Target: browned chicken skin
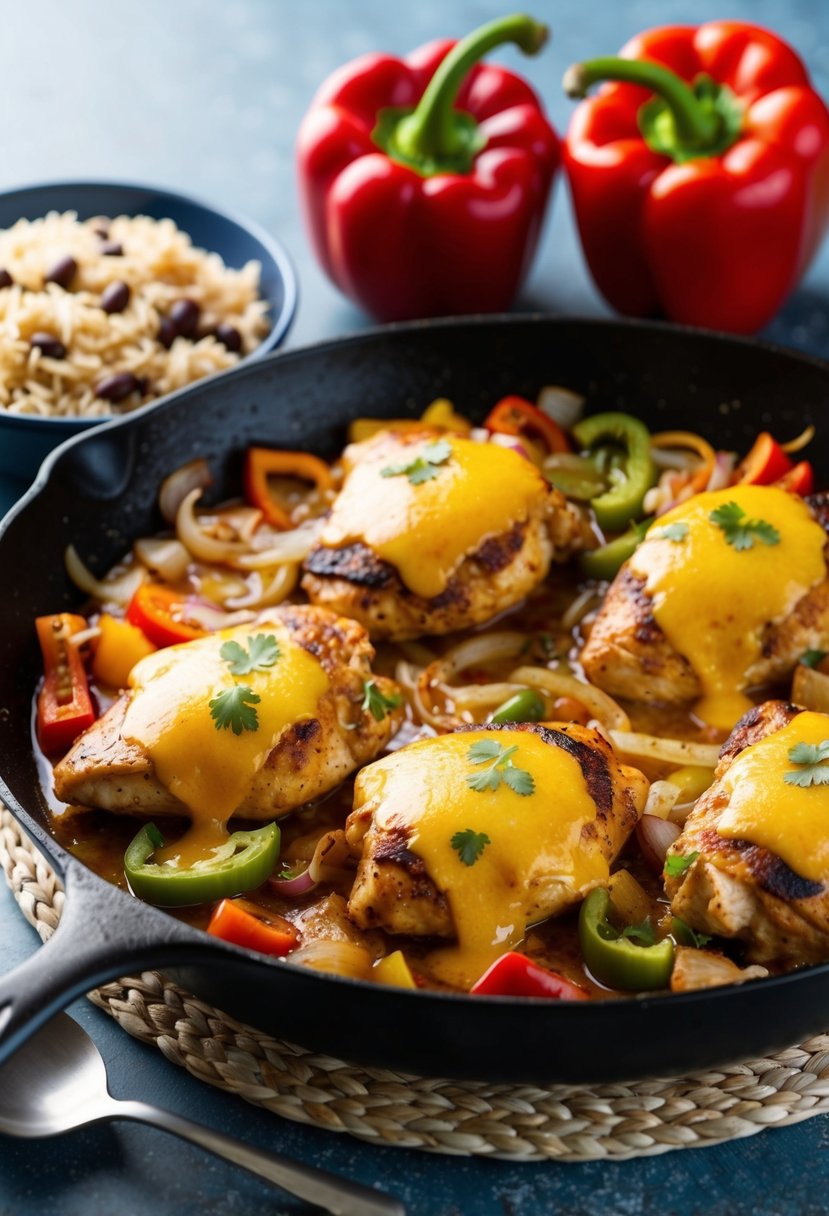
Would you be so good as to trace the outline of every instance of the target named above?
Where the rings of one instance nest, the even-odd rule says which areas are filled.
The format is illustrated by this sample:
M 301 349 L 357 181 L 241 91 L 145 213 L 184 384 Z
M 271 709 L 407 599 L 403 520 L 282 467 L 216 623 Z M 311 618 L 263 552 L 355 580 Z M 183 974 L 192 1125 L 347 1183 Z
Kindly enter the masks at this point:
M 403 710 L 390 708 L 381 722 L 361 707 L 365 681 L 371 678 L 386 697 L 397 691 L 394 682 L 372 674 L 370 664 L 375 652 L 364 629 L 357 623 L 316 607 L 285 605 L 262 615 L 262 625 L 276 618 L 291 631 L 294 641 L 316 657 L 329 677 L 330 686 L 319 702 L 317 716 L 301 720 L 286 728 L 260 770 L 254 777 L 238 813 L 250 818 L 269 820 L 321 796 L 344 780 L 354 769 L 377 756 L 399 725 Z M 185 807 L 157 780 L 150 757 L 141 747 L 124 739 L 122 729 L 131 694 L 127 692 L 81 737 L 55 768 L 55 790 L 63 801 L 124 813 L 155 815 L 187 814 Z
M 769 701 L 748 712 L 739 722 L 722 749 L 713 785 L 698 801 L 669 855 L 699 854 L 691 867 L 678 877 L 666 877 L 666 890 L 674 913 L 698 931 L 745 941 L 747 958 L 755 962 L 816 962 L 829 958 L 829 892 L 825 886 L 796 874 L 784 861 L 766 848 L 718 835 L 717 824 L 729 801 L 721 780 L 733 761 L 745 748 L 786 725 L 802 711 L 798 707 L 783 701 Z

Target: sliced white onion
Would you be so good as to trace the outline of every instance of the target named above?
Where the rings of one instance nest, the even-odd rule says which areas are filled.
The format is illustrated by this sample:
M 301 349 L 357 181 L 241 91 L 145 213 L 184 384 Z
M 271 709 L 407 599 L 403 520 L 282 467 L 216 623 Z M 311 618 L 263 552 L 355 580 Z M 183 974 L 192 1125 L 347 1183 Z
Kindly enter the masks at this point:
M 242 569 L 251 570 L 277 566 L 286 563 L 295 563 L 302 562 L 314 546 L 324 525 L 325 520 L 318 518 L 306 522 L 293 529 L 279 534 L 268 548 L 254 553 L 247 552 L 235 558 L 233 564 Z
M 269 581 L 263 584 L 261 577 L 258 572 L 253 572 L 250 577 L 253 584 L 248 594 L 242 596 L 227 598 L 224 605 L 230 609 L 262 609 L 280 604 L 293 591 L 298 580 L 300 568 L 298 564 L 287 564 L 278 568 L 273 574 Z
M 350 978 L 365 980 L 370 978 L 373 961 L 367 950 L 353 942 L 327 939 L 320 939 L 309 943 L 295 950 L 285 957 L 288 962 L 305 966 L 309 968 Z
M 203 458 L 196 458 L 176 470 L 163 481 L 159 495 L 159 507 L 164 518 L 170 524 L 175 523 L 179 508 L 186 497 L 196 489 L 205 490 L 213 481 L 207 461 Z
M 488 684 L 473 684 L 454 686 L 443 684 L 439 685 L 439 692 L 451 699 L 459 711 L 478 711 L 496 707 L 518 693 L 524 690 L 527 686 L 516 683 L 501 682 Z
M 669 820 L 645 813 L 636 826 L 636 836 L 644 858 L 655 872 L 662 873 L 667 852 L 680 834 L 681 828 Z
M 628 716 L 618 703 L 601 690 L 592 685 L 584 683 L 569 672 L 529 666 L 522 666 L 511 672 L 509 679 L 556 697 L 569 697 L 579 701 L 614 734 L 629 729 L 630 723 Z
M 225 541 L 209 536 L 198 520 L 195 513 L 195 505 L 202 495 L 202 489 L 197 487 L 190 490 L 180 503 L 175 521 L 177 538 L 189 551 L 192 556 L 209 563 L 213 562 L 233 566 L 239 558 L 249 552 L 249 547 L 238 541 Z
M 676 992 L 692 991 L 766 977 L 769 973 L 765 967 L 755 965 L 742 968 L 726 957 L 708 950 L 679 946 L 676 951 L 674 965 L 671 976 L 671 991 Z
M 147 573 L 143 566 L 138 565 L 131 567 L 117 577 L 98 580 L 82 561 L 73 545 L 68 545 L 64 556 L 67 573 L 74 584 L 81 590 L 102 603 L 128 604 L 138 588 L 147 578 Z
M 216 606 L 205 602 L 193 601 L 188 600 L 184 606 L 183 615 L 185 621 L 194 623 L 209 632 L 215 632 L 219 630 L 249 623 L 256 619 L 256 613 L 252 610 L 240 610 L 233 612 L 227 612 Z
M 529 454 L 527 450 L 518 437 L 500 432 L 492 432 L 489 437 L 491 443 L 516 452 L 526 459 L 530 459 Z
M 583 590 L 568 607 L 561 619 L 562 630 L 569 632 L 584 619 L 593 606 L 594 601 L 597 605 L 601 598 L 595 587 Z
M 565 430 L 569 430 L 583 415 L 586 397 L 562 386 L 547 385 L 543 387 L 539 392 L 536 403 L 538 408 Z
M 706 486 L 706 490 L 711 491 L 722 489 L 731 484 L 736 462 L 736 455 L 728 452 L 717 451 L 714 466 Z
M 477 442 L 481 442 L 485 443 L 489 441 L 491 433 L 484 427 L 473 427 L 469 434 L 469 438 Z
M 667 819 L 677 802 L 681 792 L 678 786 L 666 780 L 659 780 L 651 784 L 644 810 L 645 816 L 654 816 L 661 819 Z
M 815 435 L 816 429 L 813 424 L 808 424 L 801 434 L 794 439 L 779 445 L 783 451 L 790 455 L 799 452 L 811 442 Z
M 168 582 L 175 582 L 183 577 L 191 560 L 189 552 L 181 542 L 174 538 L 162 538 L 148 537 L 138 539 L 134 544 L 133 548 L 136 558 L 153 574 Z
M 484 665 L 488 663 L 520 654 L 527 644 L 527 635 L 517 631 L 497 631 L 473 637 L 451 648 L 435 663 L 429 669 L 429 680 L 438 683 L 448 683 L 457 675 L 470 667 Z
M 628 758 L 639 758 L 662 761 L 680 766 L 692 765 L 714 768 L 718 762 L 720 749 L 719 745 L 698 743 L 679 739 L 665 738 L 632 732 L 620 728 L 611 730 L 611 738 L 615 748 L 619 753 Z

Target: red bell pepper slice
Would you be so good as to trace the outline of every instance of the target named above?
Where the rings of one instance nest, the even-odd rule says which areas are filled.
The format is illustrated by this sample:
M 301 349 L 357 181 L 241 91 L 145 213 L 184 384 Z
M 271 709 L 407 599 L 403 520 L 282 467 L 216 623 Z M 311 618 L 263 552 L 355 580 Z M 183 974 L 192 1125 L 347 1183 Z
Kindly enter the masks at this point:
M 126 615 L 129 622 L 139 627 L 148 639 L 159 648 L 182 643 L 205 636 L 206 631 L 198 626 L 189 624 L 184 620 L 185 600 L 183 596 L 172 589 L 161 584 L 148 582 L 139 586 L 128 606 Z
M 715 21 L 701 25 L 656 28 L 635 38 L 616 56 L 576 65 L 565 75 L 565 90 L 583 98 L 591 85 L 601 80 L 615 82 L 583 102 L 574 113 L 565 143 L 565 160 L 583 248 L 596 284 L 614 308 L 633 316 L 664 314 L 675 321 L 736 332 L 753 333 L 771 319 L 808 265 L 829 222 L 829 114 L 795 51 L 771 32 L 743 22 Z
M 305 224 L 321 266 L 340 290 L 380 320 L 503 310 L 509 306 L 530 265 L 559 158 L 559 141 L 531 87 L 517 75 L 477 61 L 496 46 L 513 41 L 527 54 L 535 54 L 546 40 L 547 28 L 528 17 L 515 15 L 490 22 L 459 42 L 437 41 L 400 60 L 384 54 L 366 55 L 338 70 L 322 85 L 300 127 L 297 146 L 299 185 Z
M 246 501 L 261 510 L 265 519 L 275 527 L 286 530 L 293 526 L 290 516 L 272 494 L 269 478 L 276 476 L 292 478 L 312 483 L 321 491 L 332 489 L 334 484 L 330 468 L 324 461 L 308 453 L 251 447 L 246 454 L 244 474 L 244 491 Z
M 216 908 L 207 927 L 207 932 L 228 942 L 274 956 L 284 956 L 299 944 L 300 936 L 294 925 L 282 917 L 268 912 L 244 900 L 232 899 L 223 899 Z
M 571 446 L 563 429 L 552 419 L 528 400 L 516 395 L 509 395 L 500 400 L 485 419 L 484 425 L 489 431 L 516 436 L 525 436 L 532 440 L 542 440 L 550 453 L 570 452 Z
M 774 483 L 777 486 L 797 495 L 804 496 L 811 494 L 814 488 L 814 470 L 810 462 L 804 460 L 796 464 L 785 474 Z
M 744 484 L 769 485 L 779 480 L 793 468 L 793 463 L 786 453 L 769 432 L 761 432 L 757 437 L 750 451 L 738 467 L 739 483 Z
M 473 986 L 470 991 L 476 995 L 541 997 L 553 999 L 586 1000 L 590 997 L 584 989 L 557 973 L 545 968 L 516 952 L 508 952 L 495 961 Z
M 80 616 L 64 613 L 36 618 L 36 629 L 44 663 L 45 677 L 43 686 L 37 697 L 37 735 L 42 750 L 48 755 L 64 754 L 78 736 L 96 721 L 96 712 L 91 699 L 86 672 L 77 646 L 72 643 L 72 636 L 87 628 L 87 622 Z

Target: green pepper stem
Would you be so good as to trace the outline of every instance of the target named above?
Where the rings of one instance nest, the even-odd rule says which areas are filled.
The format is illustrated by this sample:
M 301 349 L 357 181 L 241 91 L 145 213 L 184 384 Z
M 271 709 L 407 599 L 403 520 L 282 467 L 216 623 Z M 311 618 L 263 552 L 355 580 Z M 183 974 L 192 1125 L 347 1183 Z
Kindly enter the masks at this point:
M 548 27 L 526 15 L 516 14 L 494 20 L 480 27 L 458 42 L 443 60 L 428 85 L 415 111 L 401 120 L 397 128 L 395 142 L 400 151 L 413 160 L 425 157 L 448 162 L 465 153 L 467 142 L 458 128 L 454 106 L 458 91 L 471 68 L 492 49 L 506 43 L 514 43 L 526 54 L 536 54 L 546 42 L 549 34 Z
M 716 143 L 721 127 L 718 116 L 700 103 L 692 88 L 670 69 L 650 61 L 608 56 L 572 65 L 563 76 L 563 87 L 568 96 L 583 99 L 591 85 L 604 81 L 616 81 L 634 84 L 650 90 L 662 98 L 672 114 L 678 139 L 688 147 L 705 148 Z

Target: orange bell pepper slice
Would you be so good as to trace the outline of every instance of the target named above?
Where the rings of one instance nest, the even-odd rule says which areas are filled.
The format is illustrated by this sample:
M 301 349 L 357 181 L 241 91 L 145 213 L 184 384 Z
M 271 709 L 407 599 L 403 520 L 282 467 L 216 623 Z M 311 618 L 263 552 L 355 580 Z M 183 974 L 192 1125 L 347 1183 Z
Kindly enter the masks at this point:
M 207 932 L 228 942 L 274 956 L 283 956 L 299 945 L 300 935 L 295 926 L 281 916 L 269 912 L 245 900 L 233 899 L 223 899 L 216 908 L 207 927 Z
M 72 643 L 72 636 L 88 628 L 85 618 L 77 615 L 63 613 L 36 618 L 36 630 L 44 662 L 45 680 L 37 699 L 37 735 L 42 750 L 49 755 L 65 753 L 80 734 L 95 722 L 97 715 L 90 695 L 87 677 L 77 646 Z
M 321 491 L 332 489 L 334 484 L 330 468 L 324 461 L 308 453 L 253 447 L 247 450 L 244 472 L 244 492 L 246 501 L 261 510 L 266 521 L 278 529 L 287 530 L 294 527 L 289 514 L 273 495 L 269 479 L 276 476 L 288 477 L 312 483 Z
M 139 660 L 154 652 L 156 648 L 139 626 L 103 612 L 98 623 L 100 631 L 92 663 L 92 673 L 100 683 L 114 689 L 127 688 L 129 673 Z
M 531 441 L 540 439 L 549 453 L 571 452 L 571 445 L 564 430 L 552 419 L 528 400 L 516 395 L 509 395 L 500 400 L 485 419 L 484 426 L 491 431 L 525 438 Z

